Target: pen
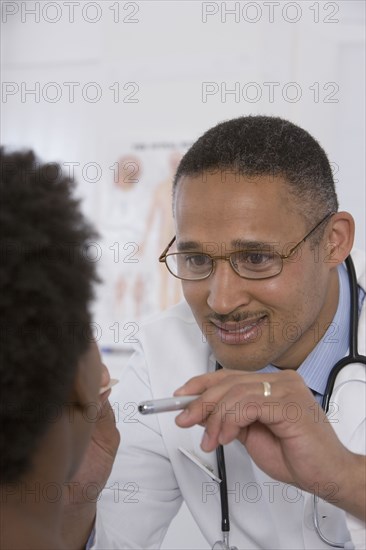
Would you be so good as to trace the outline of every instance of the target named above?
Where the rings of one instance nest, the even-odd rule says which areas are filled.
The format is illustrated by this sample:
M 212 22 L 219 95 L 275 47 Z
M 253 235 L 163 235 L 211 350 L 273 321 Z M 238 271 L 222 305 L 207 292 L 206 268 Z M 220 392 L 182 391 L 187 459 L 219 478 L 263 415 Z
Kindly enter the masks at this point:
M 199 397 L 198 395 L 189 395 L 191 396 L 186 396 L 158 399 L 151 400 L 142 402 L 138 405 L 138 409 L 140 413 L 144 415 L 149 414 L 153 414 L 163 412 L 174 411 L 183 409 L 193 401 Z

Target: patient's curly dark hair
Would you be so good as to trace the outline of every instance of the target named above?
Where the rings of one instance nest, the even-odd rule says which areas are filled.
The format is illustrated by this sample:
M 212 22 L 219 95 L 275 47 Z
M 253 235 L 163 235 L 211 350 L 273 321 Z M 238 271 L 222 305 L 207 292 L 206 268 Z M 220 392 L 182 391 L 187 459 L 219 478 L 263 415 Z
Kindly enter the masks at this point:
M 72 198 L 74 183 L 63 175 L 59 165 L 39 163 L 32 151 L 8 153 L 1 147 L 0 198 L 1 263 L 0 280 L 0 375 L 1 379 L 0 430 L 1 483 L 17 482 L 32 465 L 31 458 L 42 436 L 61 413 L 61 406 L 69 400 L 78 361 L 90 344 L 90 320 L 89 305 L 93 295 L 93 283 L 97 280 L 95 265 L 88 259 L 87 245 L 98 236 L 80 213 L 78 201 Z

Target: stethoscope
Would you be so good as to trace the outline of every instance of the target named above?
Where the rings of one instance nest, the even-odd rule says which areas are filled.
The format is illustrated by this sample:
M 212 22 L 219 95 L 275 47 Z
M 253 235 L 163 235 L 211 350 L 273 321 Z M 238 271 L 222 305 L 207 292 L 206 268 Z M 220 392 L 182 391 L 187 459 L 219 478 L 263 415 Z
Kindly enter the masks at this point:
M 349 354 L 337 362 L 330 372 L 321 405 L 325 413 L 328 412 L 331 394 L 332 394 L 336 378 L 341 370 L 346 366 L 355 363 L 361 363 L 366 365 L 366 356 L 358 354 L 358 288 L 356 275 L 354 265 L 350 255 L 345 261 L 347 267 L 350 289 L 350 323 Z M 219 445 L 216 450 L 217 463 L 218 467 L 218 475 L 221 480 L 220 487 L 221 513 L 221 522 L 222 540 L 215 542 L 211 550 L 237 550 L 237 547 L 231 546 L 229 542 L 230 526 L 227 483 L 225 460 L 223 446 Z M 342 548 L 346 548 L 345 543 L 333 542 L 326 538 L 321 531 L 318 517 L 317 498 L 314 494 L 313 505 L 313 521 L 316 532 L 320 539 L 331 547 Z M 222 368 L 220 364 L 216 363 L 216 371 Z

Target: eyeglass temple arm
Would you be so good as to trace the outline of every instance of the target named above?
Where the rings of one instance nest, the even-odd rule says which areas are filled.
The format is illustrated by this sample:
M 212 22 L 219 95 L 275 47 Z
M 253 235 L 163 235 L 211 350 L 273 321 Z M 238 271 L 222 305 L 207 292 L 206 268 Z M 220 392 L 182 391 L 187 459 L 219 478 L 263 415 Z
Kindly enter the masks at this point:
M 159 257 L 159 262 L 164 262 L 165 260 L 166 255 L 169 249 L 175 241 L 176 240 L 176 236 L 175 235 L 164 250 Z
M 323 223 L 334 214 L 337 212 L 330 212 L 313 228 L 312 229 L 302 240 L 293 247 L 287 255 L 281 255 L 282 259 L 286 259 L 290 257 L 299 245 L 306 241 L 315 230 Z

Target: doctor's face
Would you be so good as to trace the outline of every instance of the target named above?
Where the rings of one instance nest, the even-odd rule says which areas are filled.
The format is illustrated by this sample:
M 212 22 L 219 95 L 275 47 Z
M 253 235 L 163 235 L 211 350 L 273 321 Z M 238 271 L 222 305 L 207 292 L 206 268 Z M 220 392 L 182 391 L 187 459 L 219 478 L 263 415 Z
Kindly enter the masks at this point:
M 182 281 L 184 295 L 206 340 L 211 347 L 217 360 L 226 368 L 255 371 L 270 363 L 283 368 L 297 368 L 324 334 L 336 311 L 338 296 L 338 281 L 335 267 L 324 261 L 327 232 L 327 225 L 320 246 L 312 250 L 308 241 L 302 244 L 288 260 L 284 260 L 282 272 L 273 278 L 251 280 L 242 278 L 233 270 L 229 262 L 221 259 L 217 260 L 213 273 L 207 279 L 196 281 Z M 204 252 L 221 255 L 258 243 L 267 243 L 272 250 L 285 254 L 312 229 L 307 225 L 283 178 L 268 176 L 245 177 L 226 172 L 218 172 L 192 177 L 183 177 L 178 184 L 175 200 L 175 215 L 177 230 L 177 250 Z

